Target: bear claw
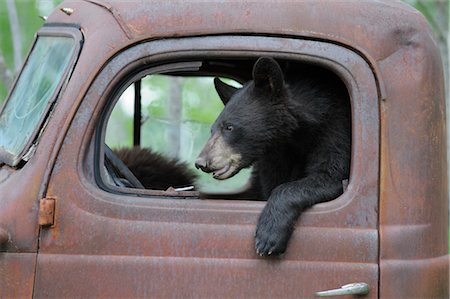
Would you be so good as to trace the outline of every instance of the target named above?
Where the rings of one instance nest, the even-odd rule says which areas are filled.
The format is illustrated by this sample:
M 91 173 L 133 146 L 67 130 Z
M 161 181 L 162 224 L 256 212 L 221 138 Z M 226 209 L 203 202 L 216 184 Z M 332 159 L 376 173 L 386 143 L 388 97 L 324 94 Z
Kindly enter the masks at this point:
M 290 235 L 289 229 L 284 229 L 284 226 L 280 227 L 272 223 L 268 224 L 264 224 L 260 223 L 257 228 L 256 239 L 255 246 L 257 254 L 261 256 L 266 256 L 279 255 L 283 254 L 287 246 L 287 240 L 289 239 Z

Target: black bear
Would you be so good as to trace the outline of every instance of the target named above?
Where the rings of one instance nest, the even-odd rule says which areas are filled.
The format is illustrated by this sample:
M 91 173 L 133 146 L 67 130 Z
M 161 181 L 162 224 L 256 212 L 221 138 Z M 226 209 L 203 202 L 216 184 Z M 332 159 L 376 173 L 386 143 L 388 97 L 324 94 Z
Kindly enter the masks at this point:
M 214 83 L 217 91 L 225 106 L 223 110 L 212 126 L 210 138 L 199 155 L 195 163 L 197 168 L 212 174 L 214 178 L 221 180 L 229 178 L 244 168 L 253 166 L 252 186 L 267 203 L 260 216 L 257 224 L 255 246 L 257 253 L 262 256 L 277 255 L 284 253 L 293 230 L 295 223 L 301 212 L 315 204 L 331 200 L 343 193 L 343 183 L 349 176 L 351 145 L 351 125 L 350 102 L 346 88 L 338 78 L 330 72 L 311 67 L 303 66 L 298 70 L 284 72 L 280 66 L 273 58 L 261 57 L 255 63 L 252 71 L 253 79 L 238 89 L 227 85 L 217 78 Z
M 147 148 L 136 147 L 116 149 L 114 151 L 115 156 L 121 160 L 142 185 L 145 189 L 166 190 L 170 187 L 180 187 L 193 186 L 196 178 L 196 175 L 189 169 L 187 165 L 175 159 L 171 159 L 154 152 Z

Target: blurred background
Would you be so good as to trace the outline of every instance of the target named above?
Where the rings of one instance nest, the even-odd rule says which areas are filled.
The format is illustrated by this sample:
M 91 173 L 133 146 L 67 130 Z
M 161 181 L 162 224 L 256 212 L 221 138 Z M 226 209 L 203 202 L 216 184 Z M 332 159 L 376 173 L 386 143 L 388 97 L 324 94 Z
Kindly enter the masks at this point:
M 168 78 L 164 76 L 152 75 L 145 77 L 142 81 L 143 106 L 142 111 L 144 123 L 142 130 L 142 145 L 150 147 L 161 153 L 187 161 L 192 161 L 197 154 L 209 135 L 209 127 L 223 107 L 213 88 L 212 78 Z M 0 0 L 0 107 L 7 97 L 8 91 L 22 65 L 27 54 L 32 44 L 35 34 L 44 23 L 42 16 L 47 16 L 63 0 Z M 433 30 L 441 52 L 443 60 L 447 85 L 446 89 L 447 97 L 447 116 L 450 116 L 449 93 L 449 38 L 450 26 L 449 17 L 450 9 L 449 0 L 403 0 L 417 9 L 427 18 Z M 134 85 L 126 89 L 114 109 L 108 124 L 106 143 L 112 148 L 132 145 L 133 102 L 132 97 Z M 202 176 L 203 185 L 212 186 L 216 184 L 214 191 L 225 190 L 231 186 L 236 187 L 246 181 L 249 174 L 247 170 L 242 176 L 226 182 L 218 183 L 209 176 Z M 180 99 L 179 103 L 169 104 L 166 98 L 167 93 L 174 95 Z M 173 120 L 173 112 L 179 120 L 175 129 L 169 120 Z M 151 139 L 147 135 L 152 132 Z

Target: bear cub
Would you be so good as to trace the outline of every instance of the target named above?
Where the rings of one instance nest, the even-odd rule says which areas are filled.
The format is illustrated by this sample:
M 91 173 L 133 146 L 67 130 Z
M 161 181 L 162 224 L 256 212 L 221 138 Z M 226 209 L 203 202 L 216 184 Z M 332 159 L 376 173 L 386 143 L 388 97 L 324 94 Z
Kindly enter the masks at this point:
M 212 126 L 211 136 L 196 160 L 195 166 L 221 180 L 230 178 L 244 168 L 253 166 L 251 181 L 252 189 L 267 202 L 258 220 L 255 238 L 256 252 L 262 256 L 279 255 L 284 253 L 298 218 L 303 211 L 315 204 L 334 199 L 343 193 L 343 181 L 349 178 L 351 146 L 351 122 L 350 103 L 347 91 L 342 83 L 333 73 L 304 65 L 297 69 L 283 71 L 277 61 L 269 57 L 261 57 L 255 62 L 252 73 L 252 79 L 241 88 L 236 88 L 228 85 L 216 78 L 214 82 L 217 91 L 225 107 Z
M 131 148 L 125 148 L 115 149 L 114 153 L 126 166 L 141 184 L 145 189 L 162 190 L 166 190 L 171 187 L 176 188 L 190 186 L 194 186 L 196 176 L 188 167 L 185 163 L 183 163 L 176 159 L 170 159 L 147 148 L 143 148 L 136 146 Z

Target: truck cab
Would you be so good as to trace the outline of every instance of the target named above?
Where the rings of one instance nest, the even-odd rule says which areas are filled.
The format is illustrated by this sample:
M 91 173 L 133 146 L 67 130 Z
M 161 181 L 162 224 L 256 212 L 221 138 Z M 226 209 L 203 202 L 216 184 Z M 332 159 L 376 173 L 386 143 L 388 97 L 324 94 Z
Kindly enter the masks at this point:
M 419 13 L 404 3 L 389 1 L 336 1 L 314 0 L 284 2 L 184 1 L 146 1 L 67 0 L 54 10 L 37 34 L 32 48 L 0 114 L 0 298 L 123 297 L 156 298 L 166 297 L 305 298 L 336 295 L 347 298 L 448 298 L 449 284 L 448 229 L 448 202 L 444 81 L 442 63 L 429 26 Z M 236 198 L 232 195 L 245 186 L 248 173 L 230 183 L 217 186 L 206 178 L 194 189 L 155 190 L 119 185 L 108 169 L 108 148 L 136 145 L 157 148 L 163 153 L 178 147 L 177 156 L 191 164 L 203 143 L 209 126 L 222 104 L 212 89 L 212 78 L 221 77 L 238 86 L 251 79 L 252 64 L 260 57 L 269 55 L 299 72 L 306 67 L 335 76 L 347 89 L 351 108 L 352 136 L 351 172 L 344 193 L 332 201 L 316 205 L 303 214 L 298 221 L 287 251 L 282 257 L 261 257 L 254 251 L 254 235 L 257 219 L 265 203 L 258 198 Z M 168 110 L 179 107 L 178 118 L 151 122 L 159 112 Z M 129 111 L 127 122 L 114 124 L 112 115 Z M 117 127 L 129 129 L 131 141 L 120 135 Z M 164 141 L 165 131 L 178 133 L 177 138 Z

